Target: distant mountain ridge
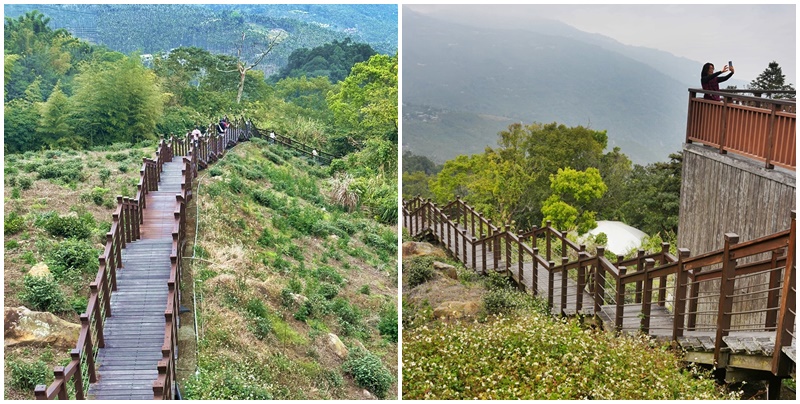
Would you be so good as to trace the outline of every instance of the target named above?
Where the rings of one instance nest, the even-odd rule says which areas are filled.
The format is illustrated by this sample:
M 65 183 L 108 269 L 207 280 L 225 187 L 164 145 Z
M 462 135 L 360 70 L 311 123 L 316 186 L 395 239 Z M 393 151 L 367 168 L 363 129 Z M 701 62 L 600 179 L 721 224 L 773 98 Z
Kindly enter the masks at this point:
M 14 18 L 36 9 L 50 19 L 50 28 L 65 28 L 78 38 L 106 46 L 116 51 L 127 53 L 138 51 L 144 54 L 163 52 L 182 46 L 196 46 L 214 53 L 235 55 L 242 32 L 248 29 L 263 31 L 280 28 L 290 34 L 286 43 L 275 47 L 263 69 L 269 75 L 284 66 L 292 51 L 301 47 L 311 48 L 336 40 L 343 40 L 349 36 L 354 42 L 369 43 L 377 52 L 392 55 L 397 52 L 397 5 L 286 5 L 232 4 L 210 5 L 172 4 L 33 4 L 29 5 L 7 4 L 4 8 L 4 16 Z
M 428 156 L 439 162 L 464 154 L 480 153 L 484 147 L 496 145 L 497 134 L 511 122 L 555 122 L 608 130 L 610 148 L 618 145 L 637 164 L 666 160 L 669 153 L 679 150 L 685 134 L 689 81 L 678 80 L 680 69 L 688 69 L 687 59 L 676 58 L 669 73 L 655 69 L 653 65 L 665 65 L 671 54 L 643 48 L 633 50 L 606 37 L 584 33 L 554 21 L 533 21 L 523 29 L 513 26 L 506 29 L 462 25 L 428 17 L 405 8 L 403 18 L 403 146 L 414 153 Z M 468 125 L 452 125 L 456 115 Z M 438 111 L 436 120 L 422 111 Z

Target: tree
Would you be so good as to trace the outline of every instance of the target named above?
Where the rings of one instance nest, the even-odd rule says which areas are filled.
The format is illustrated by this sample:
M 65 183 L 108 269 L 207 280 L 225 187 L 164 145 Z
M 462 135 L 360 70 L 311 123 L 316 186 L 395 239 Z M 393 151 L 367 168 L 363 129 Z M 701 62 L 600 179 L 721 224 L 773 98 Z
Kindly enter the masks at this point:
M 791 84 L 785 84 L 785 76 L 782 72 L 782 69 L 776 61 L 772 61 L 764 71 L 755 79 L 750 82 L 749 88 L 753 90 L 784 90 L 793 91 L 794 89 Z M 783 95 L 778 95 L 774 98 L 783 98 Z
M 392 57 L 385 55 L 374 55 L 366 62 L 355 64 L 347 78 L 340 83 L 339 91 L 328 93 L 328 103 L 334 114 L 336 125 L 343 130 L 351 132 L 358 136 L 357 141 L 363 141 L 366 137 L 382 136 L 389 140 L 394 137 L 396 142 L 397 128 L 398 60 L 397 55 Z
M 678 153 L 669 154 L 670 161 L 653 163 L 646 166 L 635 165 L 628 181 L 625 193 L 625 201 L 620 210 L 623 215 L 622 221 L 643 231 L 648 234 L 653 235 L 659 233 L 676 235 L 677 231 L 679 215 L 682 163 L 682 155 Z
M 58 83 L 51 93 L 47 101 L 41 104 L 40 111 L 41 117 L 36 131 L 40 140 L 50 148 L 65 147 L 71 148 L 82 143 L 80 139 L 72 139 L 73 130 L 68 122 L 70 112 L 69 109 L 69 102 L 66 96 L 61 90 Z
M 118 142 L 135 142 L 146 139 L 155 139 L 156 124 L 161 116 L 163 109 L 163 100 L 157 78 L 153 72 L 145 68 L 136 54 L 113 62 L 101 62 L 87 65 L 75 79 L 76 86 L 71 116 L 76 134 L 88 140 L 88 145 L 107 144 Z
M 282 30 L 272 36 L 266 34 L 253 32 L 256 39 L 250 42 L 246 42 L 247 36 L 247 32 L 242 33 L 241 41 L 237 49 L 236 64 L 236 70 L 239 74 L 239 82 L 236 103 L 240 104 L 244 89 L 245 79 L 249 71 L 258 66 L 273 49 L 278 44 L 286 38 L 286 33 Z M 255 55 L 249 60 L 245 60 L 243 54 L 246 46 L 256 49 Z
M 552 220 L 556 228 L 568 230 L 577 230 L 581 235 L 596 227 L 595 212 L 587 209 L 590 203 L 602 197 L 607 190 L 607 186 L 603 182 L 600 172 L 595 168 L 591 167 L 583 171 L 578 171 L 570 168 L 558 169 L 557 174 L 550 176 L 552 195 L 543 203 L 542 212 L 544 218 L 543 223 L 548 220 Z

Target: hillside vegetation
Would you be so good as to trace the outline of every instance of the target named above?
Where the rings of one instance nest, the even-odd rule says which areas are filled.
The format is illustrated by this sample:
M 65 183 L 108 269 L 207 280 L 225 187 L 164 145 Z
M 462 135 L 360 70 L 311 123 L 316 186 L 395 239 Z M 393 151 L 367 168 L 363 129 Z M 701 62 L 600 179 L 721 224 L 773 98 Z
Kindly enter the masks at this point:
M 552 399 L 569 400 L 590 399 L 621 400 L 668 399 L 736 399 L 741 393 L 725 391 L 717 385 L 709 371 L 696 368 L 685 368 L 678 354 L 643 337 L 619 336 L 583 325 L 579 320 L 554 318 L 547 313 L 546 303 L 516 291 L 502 275 L 481 276 L 459 266 L 456 281 L 434 271 L 431 257 L 417 257 L 403 260 L 403 399 L 484 399 L 501 400 L 518 399 L 539 400 Z M 481 309 L 474 315 L 457 319 L 434 317 L 433 306 L 448 298 L 462 299 L 466 296 L 479 296 Z
M 199 337 L 198 373 L 188 367 L 182 381 L 187 399 L 363 399 L 362 388 L 383 399 L 395 396 L 397 365 L 397 228 L 376 222 L 360 210 L 350 213 L 332 199 L 333 181 L 328 168 L 321 168 L 261 139 L 238 146 L 200 177 L 197 201 L 198 231 L 191 266 L 196 288 Z M 350 352 L 345 358 L 337 357 L 329 345 L 330 333 L 337 335 Z
M 105 243 L 105 235 L 111 229 L 112 212 L 117 207 L 116 196 L 135 197 L 142 157 L 152 157 L 156 148 L 151 144 L 116 144 L 87 151 L 54 150 L 19 154 L 5 154 L 4 160 L 4 306 L 9 307 L 24 306 L 35 311 L 48 311 L 69 322 L 78 323 L 80 314 L 85 312 L 89 295 L 89 283 L 94 280 L 98 270 L 98 257 Z M 69 363 L 69 349 L 52 346 L 5 347 L 4 397 L 8 399 L 32 399 L 34 385 L 53 382 L 53 367 Z M 47 266 L 50 275 L 42 277 L 27 276 L 35 266 Z

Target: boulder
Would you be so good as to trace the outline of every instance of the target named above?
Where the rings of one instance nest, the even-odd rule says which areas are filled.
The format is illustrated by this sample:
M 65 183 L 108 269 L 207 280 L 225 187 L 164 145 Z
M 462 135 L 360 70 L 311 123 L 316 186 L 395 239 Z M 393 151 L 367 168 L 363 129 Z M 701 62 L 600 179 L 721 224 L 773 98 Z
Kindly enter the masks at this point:
M 336 354 L 339 358 L 343 360 L 347 358 L 349 352 L 340 339 L 335 334 L 329 333 L 328 336 L 328 346 L 334 354 Z
M 442 258 L 446 258 L 444 251 L 426 242 L 417 242 L 409 241 L 402 244 L 402 253 L 404 259 L 420 256 L 433 256 Z
M 436 269 L 442 272 L 451 279 L 458 280 L 458 276 L 456 268 L 454 266 L 438 261 L 434 261 L 433 264 L 434 269 Z
M 51 274 L 51 273 L 47 264 L 43 262 L 40 262 L 34 266 L 28 271 L 28 275 L 36 277 L 44 277 Z
M 433 317 L 439 319 L 459 319 L 465 317 L 475 316 L 480 310 L 480 304 L 474 301 L 469 301 L 465 302 L 461 301 L 447 301 L 442 303 L 433 310 Z
M 362 392 L 363 395 L 365 399 L 375 400 L 378 398 L 370 392 L 368 390 L 364 389 Z
M 309 299 L 305 296 L 300 294 L 290 293 L 290 296 L 297 305 L 299 306 L 306 302 Z
M 5 307 L 4 334 L 4 346 L 22 346 L 26 345 L 43 346 L 54 346 L 64 349 L 74 348 L 77 342 L 81 328 L 79 324 L 74 324 L 61 319 L 49 312 L 35 312 L 21 306 L 16 308 Z

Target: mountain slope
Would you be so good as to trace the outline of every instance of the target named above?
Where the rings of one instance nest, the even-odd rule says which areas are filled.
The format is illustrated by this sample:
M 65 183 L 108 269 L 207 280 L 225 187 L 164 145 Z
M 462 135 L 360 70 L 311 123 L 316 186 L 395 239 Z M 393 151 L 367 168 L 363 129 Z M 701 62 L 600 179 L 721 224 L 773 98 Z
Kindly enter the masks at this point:
M 528 30 L 504 30 L 472 27 L 441 21 L 412 12 L 404 13 L 403 103 L 412 110 L 421 106 L 466 113 L 504 117 L 513 122 L 556 122 L 609 130 L 609 147 L 618 146 L 635 162 L 642 163 L 663 160 L 669 152 L 679 149 L 684 133 L 687 92 L 684 84 L 642 63 L 596 45 L 561 36 L 548 35 Z M 417 154 L 430 155 L 435 150 L 439 161 L 496 143 L 496 133 L 506 127 L 497 123 L 495 131 L 478 133 L 474 130 L 454 131 L 437 127 L 437 121 L 421 124 L 418 115 L 404 116 L 404 147 Z M 429 133 L 442 133 L 446 140 L 438 139 L 446 149 L 429 148 Z M 481 144 L 464 144 L 467 137 L 485 139 Z M 475 125 L 476 129 L 485 127 L 487 119 L 479 118 L 483 125 Z

